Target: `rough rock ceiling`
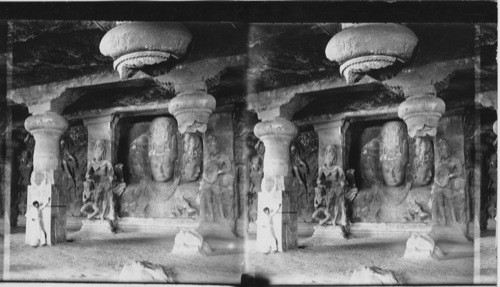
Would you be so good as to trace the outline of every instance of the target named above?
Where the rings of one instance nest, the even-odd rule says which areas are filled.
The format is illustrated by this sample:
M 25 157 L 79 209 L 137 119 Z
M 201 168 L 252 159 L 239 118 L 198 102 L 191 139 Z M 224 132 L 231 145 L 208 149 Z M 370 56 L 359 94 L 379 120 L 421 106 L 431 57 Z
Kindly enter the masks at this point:
M 332 36 L 340 30 L 340 24 L 258 24 L 249 26 L 241 23 L 185 23 L 193 34 L 193 41 L 184 63 L 209 58 L 240 54 L 248 54 L 248 65 L 245 76 L 229 77 L 234 79 L 231 83 L 226 82 L 234 91 L 251 93 L 285 87 L 327 78 L 340 78 L 337 64 L 327 60 L 324 53 L 325 46 Z M 65 80 L 86 75 L 104 72 L 112 73 L 112 60 L 101 55 L 99 51 L 99 43 L 105 32 L 115 26 L 114 22 L 90 21 L 71 22 L 65 21 L 15 21 L 9 23 L 8 45 L 13 53 L 12 80 L 12 88 L 16 88 Z M 419 45 L 411 66 L 417 67 L 438 61 L 451 60 L 480 55 L 481 60 L 477 76 L 480 80 L 481 90 L 497 89 L 496 74 L 497 69 L 496 56 L 497 39 L 496 34 L 497 24 L 407 24 L 419 37 Z M 236 87 L 235 81 L 239 81 L 240 87 Z
M 99 44 L 106 31 L 115 26 L 115 22 L 89 21 L 72 22 L 64 21 L 11 21 L 9 25 L 9 36 L 8 44 L 13 54 L 12 65 L 12 88 L 17 88 L 66 80 L 90 74 L 105 73 L 113 73 L 112 60 L 102 55 L 99 50 Z M 187 23 L 186 25 L 195 38 L 190 46 L 187 58 L 183 59 L 185 63 L 207 58 L 212 58 L 246 53 L 246 26 L 238 23 Z

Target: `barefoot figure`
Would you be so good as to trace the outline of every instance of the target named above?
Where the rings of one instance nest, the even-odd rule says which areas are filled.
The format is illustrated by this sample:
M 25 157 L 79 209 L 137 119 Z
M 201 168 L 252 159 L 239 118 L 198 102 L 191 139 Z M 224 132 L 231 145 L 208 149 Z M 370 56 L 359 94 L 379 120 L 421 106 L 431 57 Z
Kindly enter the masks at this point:
M 30 230 L 28 228 L 27 231 L 31 233 L 26 238 L 26 243 L 34 247 L 43 246 L 47 244 L 46 235 L 43 225 L 43 217 L 42 210 L 47 207 L 50 202 L 50 198 L 49 196 L 47 203 L 41 207 L 39 201 L 33 201 L 33 205 L 26 214 L 27 221 L 31 221 L 31 223 L 34 228 Z
M 265 238 L 264 242 L 266 251 L 263 253 L 267 254 L 270 252 L 277 252 L 277 238 L 276 240 L 273 224 L 273 217 L 277 214 L 281 207 L 281 203 L 277 210 L 271 213 L 270 209 L 266 206 L 263 210 L 265 214 L 264 219 L 263 217 L 262 225 L 264 232 Z

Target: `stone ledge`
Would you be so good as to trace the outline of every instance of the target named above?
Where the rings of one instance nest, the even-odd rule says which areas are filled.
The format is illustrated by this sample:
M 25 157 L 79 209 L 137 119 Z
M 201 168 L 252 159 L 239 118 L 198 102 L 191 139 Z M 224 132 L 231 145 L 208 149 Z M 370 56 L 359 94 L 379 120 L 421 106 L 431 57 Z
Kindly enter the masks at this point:
M 357 237 L 390 237 L 399 236 L 404 237 L 409 236 L 413 233 L 430 233 L 432 229 L 432 225 L 424 223 L 372 223 L 361 222 L 350 225 L 349 229 L 350 233 Z
M 182 228 L 189 229 L 197 229 L 200 223 L 192 219 L 180 218 L 121 218 L 117 223 L 120 230 L 127 232 L 142 232 L 165 233 L 178 233 Z

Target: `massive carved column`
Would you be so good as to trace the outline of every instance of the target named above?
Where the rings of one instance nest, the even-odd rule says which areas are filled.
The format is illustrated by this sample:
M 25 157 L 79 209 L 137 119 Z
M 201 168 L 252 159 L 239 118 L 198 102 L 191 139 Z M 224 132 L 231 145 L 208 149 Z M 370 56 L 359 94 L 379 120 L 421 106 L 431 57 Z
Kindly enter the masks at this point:
M 270 245 L 270 234 L 274 234 L 277 240 L 277 250 L 281 252 L 291 249 L 297 248 L 298 238 L 297 205 L 295 201 L 297 188 L 291 174 L 291 170 L 289 150 L 292 139 L 297 135 L 298 131 L 297 127 L 291 122 L 282 118 L 274 118 L 276 119 L 261 122 L 256 125 L 254 129 L 255 135 L 263 142 L 265 147 L 264 162 L 264 177 L 262 183 L 262 190 L 258 197 L 258 220 L 270 223 L 268 227 L 264 227 L 259 223 L 257 233 L 257 248 L 261 251 L 266 252 Z M 265 208 L 269 209 L 269 215 L 264 212 Z M 268 219 L 272 216 L 271 220 Z
M 155 72 L 151 69 L 156 65 L 168 61 L 172 58 L 177 59 L 182 58 L 186 52 L 192 37 L 191 33 L 182 25 L 178 23 L 154 22 L 120 22 L 118 26 L 108 31 L 102 39 L 99 47 L 102 54 L 114 58 L 113 66 L 123 80 L 130 77 L 139 70 L 147 72 Z
M 404 26 L 392 23 L 366 23 L 362 24 L 342 24 L 343 30 L 332 37 L 327 46 L 325 52 L 327 59 L 340 63 L 340 72 L 346 79 L 349 84 L 359 81 L 363 76 L 368 75 L 376 79 L 381 80 L 391 76 L 396 72 L 411 59 L 414 49 L 418 42 L 418 38 L 411 30 Z
M 63 171 L 61 171 L 59 142 L 62 134 L 68 127 L 68 122 L 61 116 L 51 111 L 41 112 L 27 118 L 25 122 L 25 128 L 35 137 L 35 146 L 33 158 L 33 163 L 34 169 L 31 178 L 31 184 L 28 188 L 28 208 L 32 209 L 30 213 L 35 215 L 28 217 L 26 224 L 26 243 L 32 245 L 43 236 L 42 228 L 46 235 L 46 244 L 51 245 L 66 241 L 66 207 L 67 201 L 63 190 L 59 189 L 62 179 Z M 37 216 L 38 210 L 35 210 L 34 202 L 37 202 L 41 211 L 41 218 Z
M 434 85 L 406 88 L 405 91 L 406 100 L 398 106 L 398 116 L 406 122 L 408 129 L 408 133 L 412 138 L 415 137 L 435 136 L 439 120 L 445 111 L 445 105 L 444 101 L 436 96 L 436 90 Z
M 206 131 L 209 118 L 216 105 L 215 98 L 202 90 L 191 90 L 189 91 L 183 91 L 170 101 L 169 106 L 169 112 L 177 119 L 179 131 L 183 134 L 187 132 L 193 133 L 198 132 L 203 133 Z

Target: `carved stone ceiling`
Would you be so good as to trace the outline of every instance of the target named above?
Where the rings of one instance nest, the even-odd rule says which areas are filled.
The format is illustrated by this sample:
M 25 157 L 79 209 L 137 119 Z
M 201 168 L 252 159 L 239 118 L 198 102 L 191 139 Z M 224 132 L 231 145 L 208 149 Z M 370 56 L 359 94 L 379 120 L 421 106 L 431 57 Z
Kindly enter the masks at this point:
M 184 63 L 198 61 L 203 59 L 245 54 L 249 56 L 246 75 L 230 76 L 220 84 L 229 85 L 231 91 L 251 93 L 275 89 L 328 78 L 340 79 L 338 64 L 329 61 L 325 56 L 324 49 L 331 37 L 340 30 L 340 24 L 259 24 L 250 26 L 239 23 L 185 23 L 193 35 L 193 41 Z M 15 21 L 9 23 L 8 45 L 13 53 L 12 80 L 12 88 L 16 88 L 57 82 L 96 73 L 112 73 L 112 60 L 101 55 L 99 51 L 99 43 L 104 34 L 116 24 L 112 22 L 92 21 L 69 22 L 65 21 Z M 446 61 L 474 57 L 479 53 L 481 63 L 477 72 L 482 90 L 496 89 L 496 51 L 497 41 L 495 24 L 483 24 L 476 26 L 469 24 L 409 24 L 408 27 L 413 30 L 419 39 L 415 58 L 410 66 L 415 68 L 438 61 Z

